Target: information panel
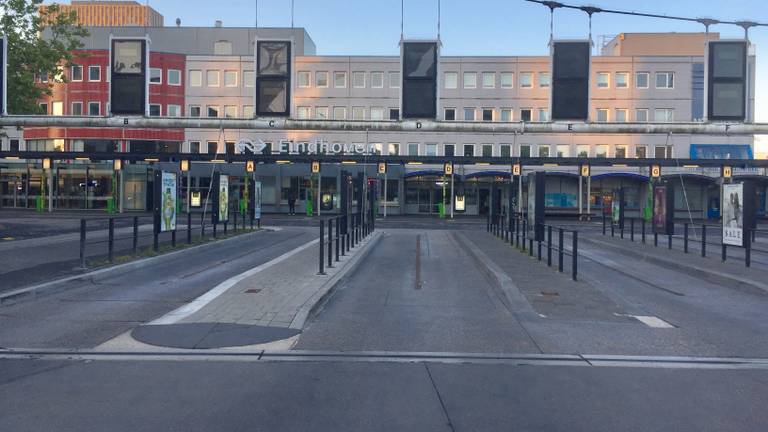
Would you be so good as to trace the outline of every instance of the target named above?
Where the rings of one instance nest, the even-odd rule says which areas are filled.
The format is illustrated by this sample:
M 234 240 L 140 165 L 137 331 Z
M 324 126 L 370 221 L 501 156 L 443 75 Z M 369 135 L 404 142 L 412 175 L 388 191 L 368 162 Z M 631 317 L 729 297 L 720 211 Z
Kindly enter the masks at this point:
M 674 235 L 674 189 L 666 185 L 659 185 L 653 187 L 653 225 L 654 233 L 665 235 Z
M 110 101 L 109 106 L 111 114 L 120 115 L 145 115 L 147 107 L 148 63 L 148 41 L 144 39 L 112 39 L 110 47 L 111 70 L 110 79 Z
M 401 88 L 402 118 L 406 119 L 411 118 L 435 119 L 437 115 L 437 94 L 438 44 L 434 42 L 402 42 L 402 84 Z
M 721 120 L 742 121 L 746 119 L 747 41 L 711 41 L 708 46 L 708 69 L 707 86 L 708 94 L 707 107 L 708 119 L 713 120 Z
M 155 232 L 167 232 L 176 230 L 178 187 L 176 172 L 155 171 L 154 175 L 153 194 L 153 207 Z
M 552 120 L 576 120 L 587 121 L 589 113 L 589 84 L 590 62 L 590 41 L 554 41 L 552 52 L 552 71 L 551 116 Z
M 624 229 L 625 209 L 624 189 L 620 188 L 613 191 L 612 199 L 611 204 L 611 216 L 612 224 L 620 229 Z
M 723 243 L 729 245 L 743 247 L 748 247 L 751 241 L 750 230 L 756 227 L 756 217 L 755 204 L 756 198 L 754 185 L 748 182 L 740 183 L 724 184 L 722 196 L 722 235 Z

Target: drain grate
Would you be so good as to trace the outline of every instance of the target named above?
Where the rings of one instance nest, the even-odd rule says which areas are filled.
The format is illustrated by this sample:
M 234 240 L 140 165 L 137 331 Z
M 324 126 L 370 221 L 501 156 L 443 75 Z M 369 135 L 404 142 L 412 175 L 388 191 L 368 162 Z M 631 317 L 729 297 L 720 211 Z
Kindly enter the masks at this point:
M 557 292 L 555 292 L 541 291 L 541 295 L 544 296 L 551 296 L 549 297 L 559 296 L 559 293 Z
M 244 292 L 246 293 L 250 293 L 254 294 L 258 293 L 262 291 L 262 289 L 257 289 L 253 288 L 255 289 L 249 289 Z

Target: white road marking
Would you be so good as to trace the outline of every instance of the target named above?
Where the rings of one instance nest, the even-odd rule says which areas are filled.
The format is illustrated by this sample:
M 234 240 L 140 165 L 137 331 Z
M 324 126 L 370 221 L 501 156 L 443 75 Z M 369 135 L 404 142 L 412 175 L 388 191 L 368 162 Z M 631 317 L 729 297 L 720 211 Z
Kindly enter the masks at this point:
M 625 314 L 620 314 L 616 313 L 615 316 L 623 316 L 633 318 L 645 324 L 650 327 L 655 328 L 674 328 L 676 327 L 663 320 L 657 317 L 653 316 L 644 316 Z
M 320 239 L 316 239 L 308 243 L 290 251 L 270 261 L 238 275 L 231 277 L 189 303 L 176 309 L 157 319 L 149 323 L 149 325 L 167 325 L 174 324 L 200 310 L 206 305 L 221 295 L 234 285 L 246 278 L 254 275 L 278 263 L 283 261 L 300 252 L 318 243 Z

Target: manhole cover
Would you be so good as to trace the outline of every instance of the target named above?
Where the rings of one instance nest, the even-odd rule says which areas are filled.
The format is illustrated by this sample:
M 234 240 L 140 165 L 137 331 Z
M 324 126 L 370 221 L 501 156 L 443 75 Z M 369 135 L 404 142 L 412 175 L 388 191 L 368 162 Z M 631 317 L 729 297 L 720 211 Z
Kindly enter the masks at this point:
M 263 289 L 249 289 L 244 292 L 246 293 L 251 293 L 256 294 L 254 293 L 258 293 Z

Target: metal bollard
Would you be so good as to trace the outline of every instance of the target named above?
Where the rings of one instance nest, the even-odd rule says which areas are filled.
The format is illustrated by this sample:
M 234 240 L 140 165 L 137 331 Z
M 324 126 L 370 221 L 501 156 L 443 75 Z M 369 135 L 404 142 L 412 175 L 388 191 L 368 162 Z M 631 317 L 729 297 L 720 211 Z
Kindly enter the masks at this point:
M 335 261 L 338 262 L 340 261 L 339 257 L 340 247 L 340 228 L 341 226 L 339 217 L 336 217 L 335 220 L 336 229 L 335 242 Z
M 532 236 L 529 240 L 529 246 L 528 250 L 529 252 L 529 256 L 533 257 L 534 256 L 533 252 L 533 248 L 534 240 Z
M 634 218 L 630 219 L 630 238 L 631 242 L 634 242 L 635 232 L 634 234 L 635 220 L 633 219 Z
M 228 220 L 225 220 L 223 224 L 224 230 L 224 235 L 226 236 L 228 232 Z
M 539 239 L 539 241 L 537 241 L 538 245 L 538 261 L 542 261 L 542 243 Z
M 111 264 L 114 260 L 114 218 L 109 218 L 108 239 L 108 259 Z
M 215 222 L 211 225 L 213 225 L 213 238 L 216 239 L 217 235 L 217 226 L 218 224 L 219 223 Z
M 641 219 L 641 231 L 642 243 L 645 244 L 646 242 L 646 223 L 645 219 Z
M 685 222 L 684 227 L 684 253 L 688 254 L 689 246 L 689 224 Z
M 672 243 L 673 239 L 671 234 L 669 235 L 668 236 L 668 249 L 671 250 L 672 248 Z
M 573 231 L 572 246 L 572 279 L 577 282 L 578 266 L 578 231 Z
M 85 251 L 86 235 L 86 219 L 81 219 L 80 230 L 80 258 L 81 268 L 85 269 L 86 267 Z
M 239 212 L 235 211 L 233 212 L 234 220 L 234 224 L 233 228 L 236 233 L 237 230 L 237 225 L 238 217 L 237 219 L 238 213 Z
M 658 233 L 654 232 L 654 246 L 657 247 L 658 247 Z
M 490 233 L 491 231 L 491 221 L 490 212 L 487 216 L 486 224 L 487 226 L 487 232 Z
M 611 237 L 614 237 L 615 235 L 615 227 L 613 223 L 611 223 Z
M 563 228 L 558 228 L 558 240 L 559 244 L 558 251 L 558 271 L 562 273 L 564 266 L 564 232 Z
M 327 253 L 328 263 L 327 268 L 333 268 L 333 230 L 332 220 L 330 218 L 328 221 L 328 238 Z
M 727 256 L 727 247 L 725 243 L 723 243 L 721 249 L 721 258 L 722 262 L 726 262 Z
M 187 243 L 190 244 L 192 243 L 192 217 L 191 212 L 187 212 Z
M 623 223 L 620 223 L 619 229 L 620 231 L 620 238 L 623 239 L 624 239 L 624 234 L 625 228 Z
M 707 230 L 706 225 L 702 225 L 702 236 L 701 251 L 701 255 L 702 257 L 706 257 L 706 242 L 707 236 L 706 232 Z
M 748 238 L 745 242 L 745 267 L 749 268 L 751 265 L 751 238 Z M 751 236 L 753 234 L 748 233 L 748 236 Z
M 154 227 L 153 225 L 153 250 L 156 252 L 160 251 L 159 250 L 159 227 Z
M 602 235 L 606 235 L 606 216 L 604 211 L 603 210 L 602 217 Z
M 548 228 L 547 233 L 547 265 L 551 267 L 552 263 L 552 227 L 551 225 L 546 228 Z
M 318 275 L 325 275 L 324 268 L 324 258 L 325 254 L 324 247 L 324 224 L 322 220 L 319 223 L 320 228 L 319 243 L 319 270 Z
M 138 246 L 138 217 L 134 215 L 133 220 L 133 242 L 132 247 L 134 256 L 137 252 Z

